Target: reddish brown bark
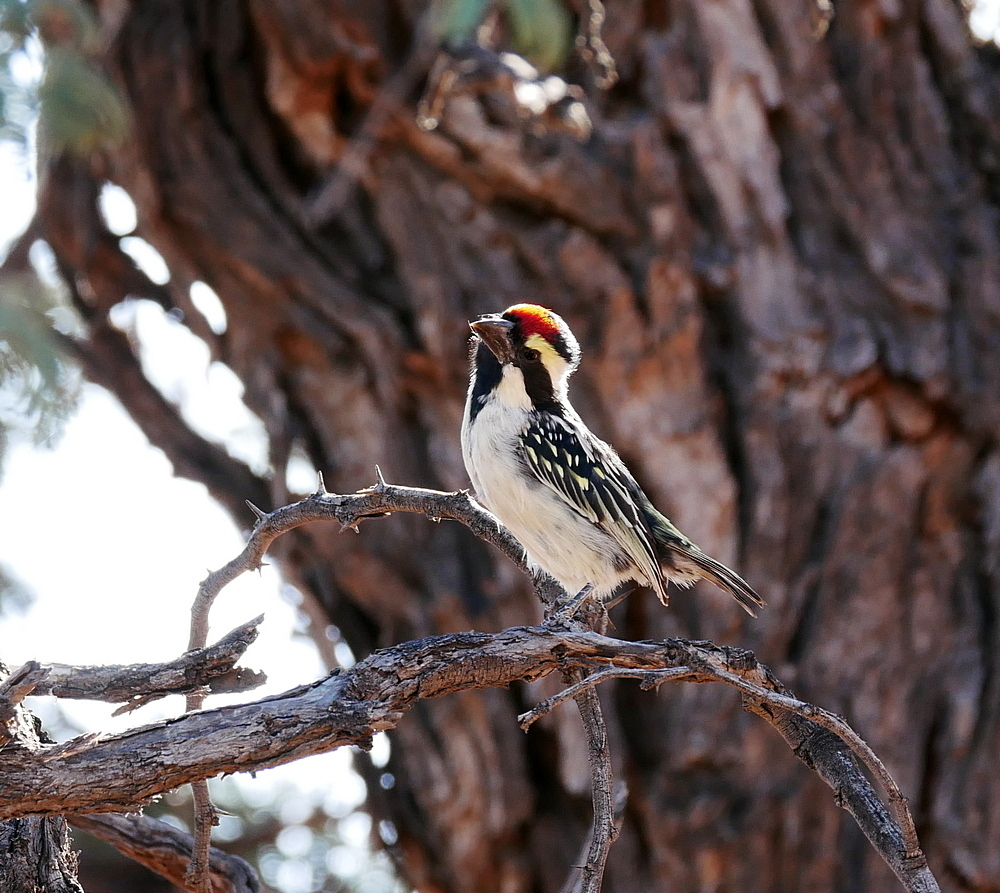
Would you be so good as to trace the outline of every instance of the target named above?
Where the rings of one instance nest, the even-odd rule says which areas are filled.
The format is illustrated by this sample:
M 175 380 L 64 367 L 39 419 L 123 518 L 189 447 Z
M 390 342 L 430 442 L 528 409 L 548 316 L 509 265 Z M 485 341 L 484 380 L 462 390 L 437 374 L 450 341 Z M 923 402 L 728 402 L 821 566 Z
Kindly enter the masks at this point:
M 109 36 L 106 62 L 134 112 L 132 140 L 99 162 L 53 164 L 41 204 L 47 235 L 94 328 L 82 349 L 89 372 L 114 390 L 182 473 L 204 480 L 226 505 L 285 502 L 283 465 L 299 443 L 339 492 L 371 483 L 376 461 L 392 481 L 453 488 L 467 484 L 458 446 L 468 318 L 522 299 L 549 304 L 568 319 L 585 349 L 573 396 L 592 426 L 616 444 L 657 503 L 707 550 L 737 567 L 770 604 L 755 622 L 712 590 L 676 594 L 668 612 L 641 593 L 613 615 L 622 637 L 700 636 L 751 647 L 806 699 L 843 713 L 884 759 L 913 804 L 925 850 L 946 887 L 979 892 L 1000 886 L 1000 811 L 997 606 L 1000 592 L 1000 255 L 996 55 L 969 42 L 960 6 L 950 0 L 841 1 L 827 35 L 817 40 L 815 8 L 805 0 L 610 2 L 605 37 L 622 73 L 618 87 L 593 99 L 591 141 L 535 134 L 490 97 L 453 96 L 435 133 L 414 125 L 415 95 L 388 110 L 357 182 L 331 220 L 314 227 L 309 211 L 378 94 L 409 55 L 416 14 L 411 4 L 154 0 L 129 6 L 99 4 Z M 625 682 L 602 692 L 617 771 L 631 789 L 622 832 L 609 860 L 605 890 L 890 890 L 894 881 L 823 787 L 787 757 L 782 740 L 744 715 L 733 695 L 700 686 L 648 694 Z M 513 716 L 551 689 L 529 686 L 422 703 L 394 732 L 390 793 L 371 783 L 373 810 L 396 823 L 401 871 L 421 891 L 557 890 L 590 822 L 586 746 L 572 710 L 558 711 L 524 737 Z M 308 530 L 282 555 L 287 574 L 319 601 L 357 653 L 432 632 L 499 628 L 536 619 L 539 609 L 512 568 L 456 527 L 397 517 L 351 538 Z M 134 356 L 108 332 L 106 310 L 128 291 L 176 304 L 245 382 L 247 400 L 268 427 L 276 475 L 265 483 L 185 431 L 169 407 L 145 394 Z M 128 188 L 140 207 L 140 232 L 165 254 L 175 278 L 164 291 L 132 279 L 93 211 L 94 186 L 107 176 Z M 187 284 L 204 279 L 222 296 L 230 328 L 214 339 L 189 305 Z

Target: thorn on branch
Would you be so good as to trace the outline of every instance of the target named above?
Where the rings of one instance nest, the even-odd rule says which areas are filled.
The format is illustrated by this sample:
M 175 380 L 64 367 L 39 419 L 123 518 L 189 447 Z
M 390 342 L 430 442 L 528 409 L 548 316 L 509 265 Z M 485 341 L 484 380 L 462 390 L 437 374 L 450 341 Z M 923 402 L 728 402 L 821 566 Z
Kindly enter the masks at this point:
M 374 494 L 379 495 L 387 493 L 391 490 L 390 484 L 388 485 L 378 464 L 376 464 L 375 468 L 377 479 L 376 483 L 369 487 L 363 488 L 356 492 L 360 494 Z
M 246 505 L 250 508 L 257 518 L 257 524 L 267 522 L 268 514 L 262 510 L 249 500 L 246 500 Z
M 325 485 L 324 477 L 322 471 L 317 471 L 317 489 L 313 495 L 317 497 L 325 496 L 328 492 Z
M 652 672 L 645 675 L 641 680 L 640 685 L 640 689 L 644 691 L 657 690 L 666 681 L 668 677 L 659 676 L 655 673 Z
M 151 694 L 147 695 L 136 695 L 130 700 L 122 705 L 112 712 L 112 717 L 117 717 L 134 711 L 162 697 L 160 694 Z
M 403 716 L 403 711 L 387 711 L 382 718 L 371 721 L 370 728 L 376 732 L 390 730 L 396 726 Z

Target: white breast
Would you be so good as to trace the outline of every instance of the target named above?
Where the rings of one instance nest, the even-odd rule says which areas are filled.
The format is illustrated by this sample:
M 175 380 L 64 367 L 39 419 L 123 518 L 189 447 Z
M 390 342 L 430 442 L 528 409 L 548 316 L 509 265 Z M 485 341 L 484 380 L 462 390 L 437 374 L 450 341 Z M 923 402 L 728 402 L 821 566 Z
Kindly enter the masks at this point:
M 513 376 L 521 377 L 520 369 L 505 367 L 502 384 L 487 397 L 473 426 L 469 426 L 470 408 L 467 404 L 462 433 L 462 445 L 465 464 L 478 497 L 514 535 L 525 548 L 531 562 L 551 574 L 572 594 L 591 582 L 598 596 L 608 595 L 624 580 L 633 578 L 634 572 L 616 570 L 611 558 L 616 549 L 609 535 L 584 518 L 551 489 L 528 474 L 519 460 L 520 436 L 527 426 L 531 408 L 521 382 L 519 396 Z

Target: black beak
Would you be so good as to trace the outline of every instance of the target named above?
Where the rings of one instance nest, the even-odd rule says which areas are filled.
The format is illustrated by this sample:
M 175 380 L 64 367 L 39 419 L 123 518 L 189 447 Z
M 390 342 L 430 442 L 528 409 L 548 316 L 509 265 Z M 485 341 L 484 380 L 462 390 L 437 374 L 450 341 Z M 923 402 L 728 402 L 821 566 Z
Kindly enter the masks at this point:
M 515 323 L 498 316 L 491 316 L 470 322 L 470 327 L 496 357 L 502 365 L 513 362 L 513 348 L 510 338 L 510 333 Z

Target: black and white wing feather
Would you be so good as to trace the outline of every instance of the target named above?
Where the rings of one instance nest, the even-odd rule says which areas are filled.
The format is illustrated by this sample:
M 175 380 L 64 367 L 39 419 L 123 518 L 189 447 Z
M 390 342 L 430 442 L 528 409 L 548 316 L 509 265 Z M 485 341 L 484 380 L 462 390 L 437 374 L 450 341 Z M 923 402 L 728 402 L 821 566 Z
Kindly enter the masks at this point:
M 521 455 L 527 470 L 566 501 L 579 514 L 604 530 L 631 560 L 653 588 L 662 602 L 667 604 L 667 582 L 661 570 L 655 533 L 641 503 L 646 500 L 631 474 L 612 449 L 595 438 L 581 437 L 578 429 L 558 415 L 535 413 L 520 436 Z
M 687 585 L 704 576 L 731 593 L 748 613 L 754 616 L 764 602 L 739 575 L 706 554 L 683 535 L 671 521 L 655 509 L 613 449 L 558 415 L 535 413 L 520 437 L 521 454 L 527 471 L 561 497 L 582 516 L 606 531 L 647 580 L 663 603 L 667 604 L 667 579 Z

